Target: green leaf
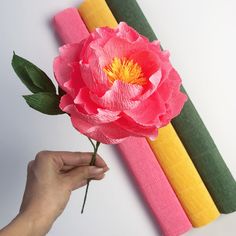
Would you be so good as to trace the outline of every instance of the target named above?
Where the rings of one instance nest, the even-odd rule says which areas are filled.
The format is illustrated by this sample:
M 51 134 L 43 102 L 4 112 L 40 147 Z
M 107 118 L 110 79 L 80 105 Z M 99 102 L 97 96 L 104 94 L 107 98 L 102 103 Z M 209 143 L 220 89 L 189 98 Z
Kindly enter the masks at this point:
M 48 76 L 40 69 L 33 65 L 29 65 L 25 67 L 26 70 L 33 83 L 39 88 L 43 90 L 41 91 L 48 92 L 56 93 L 56 89 L 54 85 Z
M 42 113 L 50 115 L 56 115 L 65 113 L 59 108 L 60 98 L 61 97 L 57 95 L 52 93 L 44 92 L 41 92 L 30 95 L 23 96 L 29 106 L 34 109 Z
M 12 60 L 12 66 L 17 75 L 29 90 L 34 93 L 43 92 L 51 92 L 56 93 L 56 89 L 54 85 L 50 79 L 43 71 L 33 64 L 25 59 L 19 56 L 14 53 Z
M 35 93 L 40 91 L 40 89 L 36 86 L 34 85 L 27 72 L 25 69 L 24 63 L 21 59 L 20 57 L 19 57 L 14 53 L 12 61 L 12 66 L 14 70 L 18 76 L 25 85 L 31 92 Z

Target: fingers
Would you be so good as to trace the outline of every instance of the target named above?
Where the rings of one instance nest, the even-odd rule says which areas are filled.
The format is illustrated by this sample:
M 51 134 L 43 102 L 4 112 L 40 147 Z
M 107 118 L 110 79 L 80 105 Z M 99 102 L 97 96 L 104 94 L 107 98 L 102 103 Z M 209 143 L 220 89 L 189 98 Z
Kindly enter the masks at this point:
M 81 166 L 87 166 L 90 164 L 92 157 L 93 154 L 91 153 L 73 152 L 63 152 L 60 154 L 64 164 L 64 166 L 60 169 L 63 171 L 69 171 L 76 167 Z M 103 159 L 98 155 L 96 157 L 95 166 L 102 168 L 104 168 L 106 171 L 109 170 L 109 169 L 107 165 Z
M 100 180 L 104 177 L 104 173 L 109 170 L 104 160 L 97 154 L 96 159 L 95 166 L 89 166 L 92 158 L 92 153 L 70 152 L 47 151 L 43 151 L 38 153 L 34 161 L 28 165 L 29 169 L 33 166 L 43 173 L 51 173 L 50 171 L 54 170 L 54 172 L 59 178 L 63 178 L 63 182 L 65 183 L 65 187 L 69 189 L 69 190 L 73 190 L 78 188 L 86 184 L 87 184 L 88 179 Z
M 57 151 L 40 151 L 36 156 L 36 157 L 37 162 L 42 162 L 42 161 L 46 164 L 54 163 L 57 169 L 63 171 L 68 171 L 74 168 L 80 166 L 89 165 L 91 161 L 92 157 L 92 153 L 73 152 Z M 107 170 L 109 169 L 106 164 L 104 160 L 98 155 L 97 154 L 96 159 L 95 166 L 103 168 Z
M 105 177 L 105 173 L 102 174 L 97 176 L 91 179 L 94 180 L 101 180 Z
M 74 152 L 56 151 L 41 151 L 37 156 L 47 155 L 47 156 L 58 160 L 58 159 L 63 162 L 63 167 L 65 168 L 66 169 L 70 169 L 69 167 L 72 167 L 84 165 L 89 165 L 91 161 L 92 157 L 92 153 L 84 152 Z M 107 166 L 104 160 L 98 155 L 97 154 L 95 165 L 99 167 L 104 168 Z M 68 166 L 66 167 L 64 167 L 64 166 Z
M 27 172 L 29 172 L 31 169 L 34 162 L 34 160 L 31 160 L 28 164 L 27 168 Z
M 86 185 L 87 185 L 88 181 L 88 179 L 81 181 L 81 183 L 79 184 L 76 185 L 78 186 L 73 186 L 75 187 L 70 190 L 75 190 Z M 98 177 L 92 178 L 90 179 L 92 180 L 96 180 L 97 181 L 102 180 L 105 176 L 105 174 L 101 174 L 101 175 L 96 176 Z
M 64 163 L 64 166 L 76 166 L 89 165 L 91 161 L 93 153 L 83 152 L 60 152 L 60 155 Z M 104 160 L 98 155 L 97 154 L 95 165 L 98 167 L 104 168 L 107 166 Z
M 66 182 L 71 190 L 74 190 L 86 184 L 88 179 L 93 179 L 100 180 L 103 178 L 106 171 L 106 169 L 97 167 L 95 166 L 82 166 L 73 169 L 65 174 Z

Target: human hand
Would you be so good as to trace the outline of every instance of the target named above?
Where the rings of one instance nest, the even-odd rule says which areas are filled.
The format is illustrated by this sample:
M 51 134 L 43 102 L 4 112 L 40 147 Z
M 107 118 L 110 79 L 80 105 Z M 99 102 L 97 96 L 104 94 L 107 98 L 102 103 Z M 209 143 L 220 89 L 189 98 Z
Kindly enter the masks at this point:
M 56 219 L 62 212 L 66 206 L 72 191 L 87 184 L 87 180 L 90 179 L 100 180 L 104 177 L 104 173 L 109 169 L 101 157 L 97 156 L 95 166 L 89 166 L 90 160 L 91 162 L 92 153 L 67 152 L 58 152 L 42 151 L 36 155 L 35 160 L 31 161 L 28 166 L 28 172 L 27 181 L 19 216 L 15 220 L 15 224 L 22 225 L 24 224 L 21 222 L 28 222 L 28 227 L 32 233 L 26 235 L 45 235 L 49 230 Z M 19 226 L 17 230 L 19 232 Z

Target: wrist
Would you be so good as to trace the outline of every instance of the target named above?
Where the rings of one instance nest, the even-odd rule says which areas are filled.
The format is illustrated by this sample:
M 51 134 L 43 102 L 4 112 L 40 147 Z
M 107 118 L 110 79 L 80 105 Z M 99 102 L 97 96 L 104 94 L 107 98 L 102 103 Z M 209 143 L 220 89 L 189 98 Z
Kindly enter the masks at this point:
M 27 236 L 42 236 L 46 235 L 52 226 L 54 219 L 45 214 L 40 214 L 39 212 L 35 211 L 25 211 L 21 213 L 19 213 L 19 215 L 15 218 L 20 221 L 22 225 L 24 225 L 27 230 Z
M 43 218 L 39 217 L 35 214 L 33 214 L 29 212 L 25 212 L 18 214 L 16 218 L 8 225 L 0 231 L 0 236 L 13 235 L 35 236 L 45 236 L 50 229 L 52 225 L 53 221 L 47 218 Z

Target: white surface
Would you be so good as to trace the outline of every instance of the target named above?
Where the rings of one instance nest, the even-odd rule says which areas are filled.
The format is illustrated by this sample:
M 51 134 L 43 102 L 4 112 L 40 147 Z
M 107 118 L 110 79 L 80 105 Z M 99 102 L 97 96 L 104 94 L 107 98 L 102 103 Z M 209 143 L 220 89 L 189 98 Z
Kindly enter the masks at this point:
M 86 151 L 91 150 L 89 142 L 74 130 L 66 116 L 51 117 L 42 115 L 28 108 L 20 95 L 29 93 L 16 77 L 10 65 L 13 50 L 37 64 L 52 76 L 52 60 L 57 54 L 57 43 L 50 24 L 50 20 L 53 15 L 66 7 L 75 6 L 82 1 L 52 0 L 31 1 L 27 0 L 9 0 L 1 2 L 0 13 L 0 76 L 1 80 L 0 99 L 1 114 L 0 119 L 0 189 L 0 228 L 8 223 L 16 214 L 18 210 L 25 182 L 27 164 L 41 149 L 60 150 L 77 150 Z M 235 154 L 236 124 L 235 120 L 236 112 L 236 74 L 235 70 L 236 38 L 236 2 L 232 0 L 202 0 L 194 1 L 184 0 L 180 1 L 162 0 L 138 0 L 149 21 L 162 43 L 163 47 L 170 49 L 172 61 L 182 77 L 184 85 L 212 135 L 232 173 L 236 178 L 236 161 Z M 150 236 L 159 235 L 158 231 L 137 192 L 125 167 L 112 147 L 103 145 L 99 152 L 105 159 L 111 169 L 104 181 L 91 185 L 88 201 L 84 215 L 80 216 L 80 210 L 84 193 L 84 189 L 74 192 L 66 210 L 56 223 L 48 236 L 88 236 L 92 235 L 101 236 Z M 206 227 L 193 230 L 186 235 L 213 236 L 231 236 L 236 235 L 235 223 L 236 213 L 221 217 L 221 218 Z

